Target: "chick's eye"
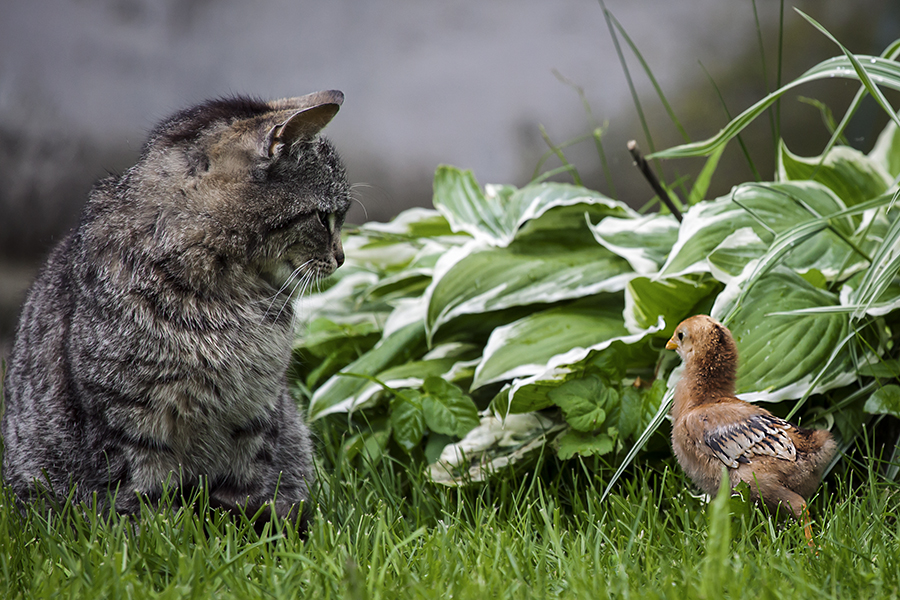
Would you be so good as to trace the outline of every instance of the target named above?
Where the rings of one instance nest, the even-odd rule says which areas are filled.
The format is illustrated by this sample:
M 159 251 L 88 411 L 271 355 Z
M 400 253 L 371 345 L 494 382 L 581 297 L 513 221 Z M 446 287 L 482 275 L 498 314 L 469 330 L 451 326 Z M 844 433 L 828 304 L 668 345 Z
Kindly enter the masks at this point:
M 680 331 L 679 331 L 677 335 L 679 341 L 682 341 L 684 337 L 684 333 Z

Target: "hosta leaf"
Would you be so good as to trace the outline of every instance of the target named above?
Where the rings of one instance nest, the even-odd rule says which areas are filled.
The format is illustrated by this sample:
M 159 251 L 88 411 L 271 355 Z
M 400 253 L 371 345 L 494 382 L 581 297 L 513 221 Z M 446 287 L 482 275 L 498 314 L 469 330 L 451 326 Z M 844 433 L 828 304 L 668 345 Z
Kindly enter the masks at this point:
M 671 333 L 680 321 L 689 316 L 690 309 L 720 289 L 720 284 L 711 278 L 699 278 L 694 276 L 659 279 L 652 279 L 645 277 L 638 277 L 631 280 L 626 288 L 624 318 L 626 328 L 631 332 L 643 331 L 654 325 L 662 318 L 667 325 L 666 332 Z
M 394 390 L 413 388 L 421 388 L 427 377 L 444 375 L 460 362 L 452 356 L 447 358 L 411 361 L 378 372 L 374 377 L 379 381 L 364 381 L 364 385 L 341 403 L 342 410 L 335 410 L 331 412 L 351 412 L 355 410 L 377 404 L 377 399 L 384 394 L 384 385 Z M 349 366 L 342 372 L 351 373 Z
M 607 208 L 610 214 L 625 214 L 632 212 L 623 204 L 583 187 L 559 183 L 547 183 L 533 184 L 517 190 L 508 186 L 486 186 L 483 193 L 471 172 L 447 166 L 440 166 L 436 172 L 434 182 L 434 205 L 447 219 L 454 231 L 468 233 L 483 243 L 494 246 L 505 246 L 510 244 L 525 223 L 542 215 L 553 208 L 577 205 L 599 205 Z
M 586 378 L 569 381 L 549 393 L 550 399 L 562 409 L 566 420 L 574 429 L 584 432 L 593 432 L 605 422 L 607 412 L 603 409 L 618 403 L 618 392 L 604 383 L 598 376 L 594 375 Z
M 605 344 L 629 335 L 622 321 L 622 305 L 620 301 L 603 302 L 592 299 L 536 313 L 493 331 L 485 347 L 482 360 L 476 371 L 473 389 L 497 381 L 503 381 L 536 374 L 547 370 L 549 364 L 562 365 L 579 360 L 587 355 L 587 349 L 600 344 Z
M 887 414 L 895 417 L 900 418 L 900 386 L 892 385 L 886 385 L 874 391 L 867 400 L 864 407 L 865 412 L 871 414 Z
M 393 438 L 404 451 L 409 453 L 420 444 L 425 432 L 425 414 L 423 410 L 422 394 L 415 390 L 404 390 L 396 393 L 391 403 L 391 412 L 390 419 Z
M 580 377 L 585 371 L 596 372 L 608 380 L 618 377 L 617 373 L 621 369 L 651 364 L 659 354 L 658 348 L 653 349 L 648 342 L 649 337 L 661 330 L 666 324 L 661 320 L 654 326 L 644 331 L 626 335 L 620 335 L 624 330 L 619 316 L 617 332 L 613 312 L 598 311 L 602 316 L 597 322 L 584 324 L 588 327 L 593 327 L 608 337 L 585 347 L 573 347 L 565 352 L 567 345 L 561 338 L 559 345 L 560 354 L 550 357 L 544 365 L 528 363 L 528 345 L 502 350 L 517 355 L 529 366 L 519 372 L 535 374 L 516 378 L 509 387 L 501 391 L 491 403 L 499 414 L 509 414 L 544 408 L 553 404 L 548 393 L 566 382 Z M 551 331 L 557 318 L 556 327 L 562 327 L 565 320 L 565 314 L 551 315 L 544 317 L 537 315 L 522 320 L 534 319 L 538 322 L 523 324 L 525 328 L 539 331 L 546 326 Z M 513 336 L 511 344 L 517 345 L 517 338 Z M 608 362 L 617 363 L 610 370 Z M 605 360 L 613 355 L 616 360 Z M 489 349 L 485 347 L 485 354 L 487 358 Z M 502 348 L 501 342 L 496 348 Z
M 845 146 L 836 146 L 830 150 L 822 161 L 822 157 L 803 158 L 791 153 L 783 142 L 779 145 L 778 164 L 778 177 L 779 181 L 798 180 L 814 180 L 828 187 L 848 206 L 852 206 L 885 193 L 891 183 L 891 177 L 879 163 L 855 149 Z
M 475 315 L 520 306 L 557 302 L 605 292 L 622 290 L 632 275 L 630 267 L 626 261 L 593 242 L 588 245 L 568 245 L 562 241 L 552 244 L 521 243 L 517 242 L 506 248 L 495 248 L 472 246 L 449 252 L 441 261 L 435 273 L 435 280 L 429 290 L 427 325 L 431 337 L 441 327 L 454 319 L 464 315 Z
M 889 121 L 887 125 L 878 138 L 868 157 L 880 164 L 890 177 L 897 178 L 900 174 L 900 129 L 894 121 Z
M 612 451 L 614 447 L 614 442 L 613 438 L 606 434 L 596 434 L 582 432 L 571 429 L 560 436 L 557 440 L 557 454 L 560 459 L 565 460 L 572 458 L 577 454 L 584 456 L 603 455 Z
M 464 393 L 461 389 L 439 377 L 432 376 L 425 379 L 423 388 L 425 393 L 422 398 L 422 405 L 424 413 L 425 422 L 432 431 L 442 434 L 462 437 L 479 424 L 479 420 L 477 408 L 471 398 Z
M 786 315 L 772 314 L 805 308 L 838 306 L 838 298 L 834 294 L 815 288 L 794 272 L 779 268 L 760 278 L 744 297 L 742 305 L 733 311 L 733 316 L 726 324 L 731 330 L 738 348 L 739 356 L 736 390 L 747 401 L 776 401 L 803 396 L 832 355 L 849 333 L 849 314 L 827 313 L 804 315 Z M 815 393 L 820 393 L 848 383 L 856 377 L 848 350 L 844 349 L 816 385 Z M 715 319 L 729 310 L 729 298 L 736 298 L 741 281 L 736 279 L 725 288 L 712 312 Z
M 444 216 L 437 210 L 418 207 L 414 207 L 403 211 L 387 223 L 373 222 L 368 222 L 360 226 L 357 234 L 364 237 L 377 237 L 369 234 L 379 234 L 384 237 L 391 236 L 395 239 L 407 238 L 411 240 L 420 240 L 424 238 L 439 237 L 453 235 L 453 231 Z
M 710 273 L 719 281 L 726 284 L 740 275 L 747 264 L 765 254 L 769 246 L 755 233 L 751 227 L 742 227 L 725 238 L 709 255 L 707 259 L 710 269 Z
M 434 191 L 434 205 L 445 217 L 454 232 L 464 232 L 481 241 L 491 244 L 498 244 L 511 234 L 513 221 L 510 210 L 507 206 L 509 194 L 500 193 L 486 198 L 471 171 L 462 171 L 453 167 L 442 165 L 436 171 L 433 185 Z
M 438 461 L 430 465 L 427 472 L 433 482 L 451 486 L 457 486 L 485 480 L 491 474 L 530 459 L 542 449 L 566 425 L 537 412 L 518 415 L 510 415 L 502 419 L 489 413 L 481 417 L 479 425 L 470 431 L 458 442 L 445 446 Z
M 420 322 L 405 326 L 379 342 L 374 348 L 346 367 L 343 372 L 369 376 L 374 376 L 391 366 L 405 361 L 412 357 L 420 354 L 424 348 L 425 340 L 424 325 Z M 368 382 L 362 378 L 342 375 L 338 373 L 325 382 L 313 395 L 309 408 L 309 420 L 313 421 L 326 415 L 339 412 L 349 412 L 356 408 L 356 394 L 366 386 Z
M 776 234 L 817 218 L 803 206 L 809 207 L 820 216 L 832 215 L 845 209 L 843 203 L 827 188 L 815 182 L 787 182 L 738 186 L 731 194 L 712 201 L 693 206 L 685 216 L 677 241 L 660 273 L 660 277 L 672 277 L 689 273 L 709 271 L 708 257 L 730 235 L 741 228 L 749 227 L 764 241 L 771 242 Z M 790 253 L 786 261 L 790 267 L 803 271 L 816 268 L 828 276 L 833 276 L 840 272 L 851 249 L 832 232 L 824 229 Z M 854 224 L 850 216 L 832 219 L 832 225 L 848 237 L 854 233 Z
M 605 218 L 595 225 L 590 224 L 590 228 L 597 242 L 612 252 L 627 260 L 635 272 L 644 275 L 656 273 L 665 261 L 677 238 L 679 225 L 676 219 L 670 215 L 651 214 L 646 216 L 628 218 L 614 217 Z

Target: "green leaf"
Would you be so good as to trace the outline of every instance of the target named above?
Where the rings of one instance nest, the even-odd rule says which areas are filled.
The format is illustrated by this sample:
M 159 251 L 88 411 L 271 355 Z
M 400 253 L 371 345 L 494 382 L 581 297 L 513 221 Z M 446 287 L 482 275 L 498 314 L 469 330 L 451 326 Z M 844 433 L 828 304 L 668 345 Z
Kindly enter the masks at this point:
M 616 217 L 606 217 L 595 225 L 590 224 L 590 228 L 597 242 L 610 251 L 626 259 L 634 271 L 644 275 L 656 273 L 664 262 L 677 238 L 679 225 L 676 219 L 670 215 L 661 215 L 657 213 L 645 216 L 637 216 L 628 218 Z
M 844 204 L 826 187 L 814 182 L 786 182 L 738 186 L 730 195 L 693 206 L 685 216 L 676 243 L 659 275 L 665 277 L 672 277 L 690 273 L 711 271 L 707 258 L 731 235 L 742 228 L 750 227 L 759 238 L 769 242 L 778 234 L 814 220 L 819 216 L 825 217 L 845 210 Z M 843 268 L 848 255 L 855 252 L 831 230 L 822 230 L 789 253 L 786 265 L 803 272 L 815 267 L 828 277 L 835 277 Z M 831 225 L 848 237 L 853 235 L 855 227 L 851 216 L 832 219 Z
M 666 391 L 666 382 L 662 379 L 656 379 L 650 388 L 640 389 L 630 385 L 623 388 L 620 395 L 619 411 L 617 417 L 617 427 L 621 439 L 630 439 L 647 425 L 652 419 L 657 410 Z M 611 413 L 609 419 L 614 418 Z
M 563 410 L 567 422 L 576 430 L 586 432 L 592 432 L 599 428 L 604 422 L 606 418 L 605 407 L 618 402 L 618 391 L 604 384 L 598 376 L 594 375 L 586 378 L 569 381 L 549 392 L 550 399 Z
M 560 459 L 565 460 L 572 458 L 577 454 L 584 456 L 602 455 L 607 454 L 613 450 L 614 444 L 613 438 L 606 434 L 598 434 L 596 435 L 573 430 L 569 430 L 558 438 L 558 445 L 557 454 Z
M 541 452 L 547 444 L 566 425 L 541 413 L 514 414 L 502 419 L 490 414 L 482 417 L 478 426 L 470 431 L 459 442 L 447 445 L 441 453 L 439 460 L 429 465 L 427 475 L 436 483 L 451 486 L 458 486 L 473 482 L 482 481 L 495 472 L 530 460 Z
M 710 186 L 712 177 L 717 167 L 722 154 L 724 153 L 725 147 L 724 145 L 712 153 L 707 160 L 697 178 L 687 200 L 688 205 L 693 205 L 703 200 Z
M 891 177 L 878 162 L 855 149 L 845 146 L 836 146 L 824 157 L 803 158 L 791 153 L 783 141 L 779 144 L 778 165 L 778 177 L 779 181 L 798 180 L 814 180 L 830 188 L 848 207 L 881 195 L 886 192 L 892 182 Z
M 454 232 L 464 232 L 478 239 L 492 243 L 496 243 L 508 236 L 512 227 L 511 220 L 505 206 L 509 194 L 497 194 L 488 200 L 482 192 L 479 185 L 471 171 L 462 171 L 453 167 L 442 165 L 436 171 L 433 185 L 434 191 L 434 205 L 445 217 Z
M 854 64 L 847 56 L 826 60 L 813 67 L 796 79 L 771 93 L 750 107 L 733 119 L 716 135 L 706 140 L 678 146 L 649 155 L 647 159 L 664 158 L 677 158 L 701 156 L 708 156 L 737 136 L 742 130 L 779 99 L 784 94 L 794 88 L 813 81 L 836 78 L 859 80 L 859 76 L 854 68 Z M 856 57 L 858 64 L 863 66 L 868 76 L 877 80 L 887 87 L 900 90 L 900 63 L 885 58 L 860 55 Z
M 679 322 L 688 316 L 691 308 L 720 289 L 720 284 L 711 278 L 685 277 L 677 277 L 661 279 L 652 279 L 645 277 L 638 277 L 631 280 L 626 287 L 624 316 L 625 324 L 629 331 L 641 331 L 653 326 L 662 318 L 666 324 L 665 332 L 672 333 Z
M 614 383 L 611 379 L 620 368 L 643 367 L 654 362 L 659 353 L 658 347 L 653 348 L 649 342 L 652 336 L 663 327 L 661 322 L 655 326 L 637 333 L 607 339 L 584 348 L 577 347 L 552 357 L 543 365 L 534 365 L 528 369 L 533 375 L 517 378 L 492 400 L 492 407 L 499 414 L 503 415 L 548 407 L 553 404 L 548 393 L 568 381 L 579 378 L 585 374 L 596 373 Z M 605 360 L 612 355 L 615 359 Z
M 622 304 L 620 300 L 600 301 L 593 298 L 568 305 L 534 313 L 506 326 L 495 328 L 485 347 L 481 362 L 477 368 L 472 389 L 494 382 L 538 374 L 551 368 L 548 363 L 558 366 L 578 361 L 586 356 L 589 348 L 602 344 L 604 347 L 616 339 L 620 339 L 629 335 L 621 316 Z
M 391 435 L 391 428 L 386 419 L 379 419 L 372 423 L 372 429 L 352 435 L 343 445 L 343 455 L 346 460 L 352 460 L 359 455 L 370 464 L 376 464 L 381 460 Z
M 869 154 L 869 158 L 880 164 L 883 169 L 888 173 L 891 178 L 897 178 L 900 174 L 900 128 L 892 119 L 880 134 L 872 150 Z
M 707 258 L 711 274 L 719 281 L 727 284 L 734 278 L 739 276 L 750 262 L 758 259 L 766 253 L 769 245 L 763 242 L 751 227 L 743 227 L 730 234 L 711 252 Z
M 460 316 L 481 314 L 521 306 L 554 302 L 623 289 L 631 274 L 631 268 L 626 261 L 593 242 L 588 245 L 568 244 L 561 240 L 557 243 L 537 244 L 516 242 L 506 248 L 490 248 L 471 246 L 448 253 L 436 269 L 434 282 L 428 293 L 427 327 L 431 337 L 440 328 Z
M 423 398 L 421 393 L 415 390 L 405 390 L 396 392 L 391 404 L 391 412 L 390 419 L 393 438 L 404 451 L 409 453 L 419 445 L 424 435 L 426 422 L 423 407 Z
M 864 406 L 864 411 L 869 414 L 887 414 L 900 419 L 900 386 L 893 385 L 886 385 L 874 391 L 867 400 Z
M 438 377 L 431 376 L 425 379 L 424 386 L 425 393 L 422 399 L 422 404 L 425 422 L 431 430 L 437 433 L 462 437 L 479 424 L 479 420 L 477 408 L 471 398 L 464 393 L 460 388 Z
M 816 288 L 792 271 L 779 268 L 760 278 L 744 297 L 742 305 L 735 310 L 732 319 L 725 324 L 730 328 L 738 348 L 739 356 L 736 390 L 747 401 L 776 401 L 803 396 L 836 349 L 849 333 L 849 315 L 837 313 L 794 315 L 775 314 L 802 308 L 839 306 L 837 295 Z M 815 387 L 815 394 L 847 384 L 856 378 L 848 350 L 844 349 Z M 741 280 L 735 279 L 720 295 L 712 312 L 713 318 L 720 318 L 729 308 L 729 302 L 740 294 Z
M 344 372 L 370 376 L 375 376 L 390 366 L 401 363 L 418 354 L 424 349 L 425 338 L 424 323 L 417 322 L 405 326 L 383 339 L 371 350 L 345 368 Z M 313 421 L 328 414 L 351 411 L 357 407 L 354 401 L 356 394 L 368 384 L 364 378 L 345 376 L 338 373 L 325 382 L 314 394 L 309 407 L 309 420 Z
M 625 205 L 586 188 L 560 183 L 547 183 L 533 184 L 517 190 L 509 186 L 486 186 L 483 193 L 471 172 L 447 166 L 440 166 L 435 174 L 434 185 L 434 206 L 444 215 L 454 231 L 467 233 L 483 243 L 494 246 L 508 246 L 525 223 L 542 215 L 553 208 L 580 204 L 605 206 L 610 214 L 626 214 L 632 211 Z

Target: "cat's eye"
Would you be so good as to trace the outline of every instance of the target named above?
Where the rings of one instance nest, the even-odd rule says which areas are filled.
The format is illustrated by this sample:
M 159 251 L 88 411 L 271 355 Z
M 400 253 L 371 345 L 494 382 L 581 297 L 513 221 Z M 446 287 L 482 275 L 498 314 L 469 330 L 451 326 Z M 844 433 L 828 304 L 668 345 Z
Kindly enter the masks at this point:
M 335 221 L 335 217 L 334 213 L 331 213 L 319 210 L 320 211 L 316 211 L 317 215 L 319 221 L 326 230 L 330 233 L 334 233 Z

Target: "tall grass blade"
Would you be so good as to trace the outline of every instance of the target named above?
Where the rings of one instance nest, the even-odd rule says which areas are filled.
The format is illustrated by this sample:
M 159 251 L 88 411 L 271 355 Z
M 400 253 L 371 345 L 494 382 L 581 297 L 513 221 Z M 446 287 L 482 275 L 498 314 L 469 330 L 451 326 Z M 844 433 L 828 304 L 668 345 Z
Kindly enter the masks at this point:
M 621 476 L 650 438 L 657 430 L 667 415 L 674 399 L 674 387 L 668 390 L 662 400 L 658 410 L 640 436 L 635 442 L 611 478 L 600 500 L 601 504 L 608 497 L 614 486 Z
M 641 53 L 618 20 L 610 13 L 610 18 L 615 26 L 618 30 L 641 65 L 646 75 L 650 81 L 660 101 L 667 113 L 670 119 L 686 142 L 690 142 L 690 137 L 681 123 L 667 99 L 651 69 Z
M 604 0 L 599 0 L 616 52 L 628 85 L 636 111 L 649 147 L 652 153 L 656 150 L 642 107 L 641 103 L 632 79 L 628 66 L 621 48 L 613 21 L 613 17 L 611 13 L 607 8 Z
M 835 78 L 858 80 L 859 78 L 849 59 L 845 57 L 836 57 L 819 63 L 794 80 L 771 93 L 747 109 L 731 121 L 716 135 L 706 140 L 678 146 L 655 153 L 649 158 L 678 158 L 706 156 L 731 140 L 764 111 L 788 91 L 810 82 Z M 891 89 L 900 90 L 900 63 L 885 58 L 862 55 L 856 58 L 868 75 Z
M 753 0 L 752 3 L 754 19 L 756 29 L 758 49 L 760 57 L 760 61 L 766 94 L 771 93 L 767 72 L 767 68 L 764 43 L 763 38 L 756 0 Z M 779 142 L 776 131 L 775 124 L 774 111 L 770 109 L 767 113 L 770 123 L 770 127 L 772 132 L 773 144 L 776 150 Z
M 864 68 L 860 60 L 838 41 L 831 33 L 815 20 L 798 9 L 794 8 L 800 15 L 838 46 L 850 62 L 860 81 L 862 82 L 866 89 L 895 122 L 900 126 L 900 119 L 876 83 L 878 77 L 870 75 L 866 68 Z M 869 60 L 874 63 L 874 58 Z
M 891 225 L 871 261 L 858 290 L 853 295 L 853 299 L 859 306 L 858 310 L 854 312 L 851 318 L 856 321 L 862 318 L 895 278 L 900 270 L 900 219 L 896 219 Z M 900 194 L 900 190 L 894 196 L 894 201 Z
M 731 121 L 732 117 L 720 89 L 706 68 L 700 62 L 700 65 L 713 88 L 716 93 L 727 119 Z M 750 169 L 756 181 L 761 181 L 761 176 L 756 168 L 748 149 L 740 135 L 737 135 L 737 140 Z
M 687 198 L 687 204 L 690 206 L 702 201 L 705 197 L 711 183 L 712 177 L 718 165 L 720 159 L 726 146 L 722 146 L 710 155 L 701 171 L 698 175 L 690 192 Z

